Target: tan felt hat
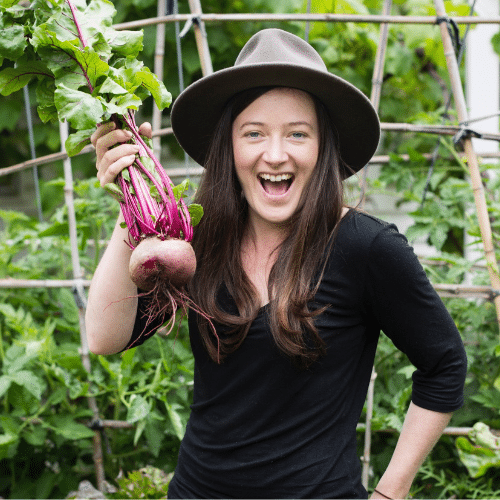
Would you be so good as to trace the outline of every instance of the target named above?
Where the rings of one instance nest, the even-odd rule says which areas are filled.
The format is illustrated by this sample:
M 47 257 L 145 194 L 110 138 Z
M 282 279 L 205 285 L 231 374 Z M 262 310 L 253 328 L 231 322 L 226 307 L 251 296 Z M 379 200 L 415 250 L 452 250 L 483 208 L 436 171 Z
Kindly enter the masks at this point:
M 171 121 L 174 133 L 179 143 L 190 157 L 203 167 L 211 136 L 227 102 L 235 94 L 251 88 L 265 86 L 280 86 L 301 89 L 317 97 L 326 107 L 338 134 L 341 158 L 354 170 L 358 171 L 371 159 L 378 145 L 380 134 L 380 123 L 376 112 L 369 100 L 361 91 L 345 80 L 329 72 L 323 60 L 312 46 L 299 37 L 279 29 L 265 29 L 254 35 L 242 49 L 233 67 L 224 69 L 202 78 L 185 89 L 176 99 L 171 112 Z

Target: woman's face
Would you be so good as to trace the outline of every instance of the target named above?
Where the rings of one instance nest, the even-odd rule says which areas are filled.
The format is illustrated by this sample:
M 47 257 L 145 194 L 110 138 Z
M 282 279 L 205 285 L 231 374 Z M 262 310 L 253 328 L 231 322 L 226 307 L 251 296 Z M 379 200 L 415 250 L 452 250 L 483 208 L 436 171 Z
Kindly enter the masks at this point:
M 302 192 L 308 181 L 317 162 L 319 143 L 318 122 L 314 102 L 310 95 L 297 89 L 283 88 L 275 88 L 256 99 L 236 117 L 232 129 L 232 136 L 236 173 L 249 206 L 250 223 L 254 225 L 261 223 L 281 226 L 288 221 L 297 210 Z

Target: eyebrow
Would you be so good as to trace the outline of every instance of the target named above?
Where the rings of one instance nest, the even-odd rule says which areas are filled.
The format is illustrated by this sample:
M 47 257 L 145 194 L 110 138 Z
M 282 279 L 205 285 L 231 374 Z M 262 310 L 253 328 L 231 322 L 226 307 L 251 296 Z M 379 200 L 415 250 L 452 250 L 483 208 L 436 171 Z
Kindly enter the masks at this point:
M 290 122 L 286 125 L 288 126 L 292 126 L 292 127 L 301 125 L 309 127 L 310 129 L 314 129 L 313 125 L 306 121 L 297 121 L 295 122 Z M 245 122 L 240 126 L 240 130 L 247 126 L 262 126 L 266 125 L 262 122 Z

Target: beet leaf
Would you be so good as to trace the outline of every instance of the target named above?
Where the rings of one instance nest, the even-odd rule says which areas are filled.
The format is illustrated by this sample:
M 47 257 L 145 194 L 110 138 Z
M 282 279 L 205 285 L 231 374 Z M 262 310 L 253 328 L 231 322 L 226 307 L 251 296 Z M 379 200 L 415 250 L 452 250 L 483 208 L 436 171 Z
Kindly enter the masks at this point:
M 19 0 L 0 0 L 0 93 L 5 96 L 17 91 L 32 81 L 36 81 L 37 110 L 42 122 L 67 121 L 73 130 L 65 144 L 68 155 L 72 156 L 80 152 L 84 146 L 90 143 L 90 136 L 98 125 L 111 120 L 120 127 L 132 131 L 132 141 L 141 147 L 133 166 L 118 175 L 115 185 L 107 186 L 107 190 L 119 201 L 130 235 L 129 244 L 133 247 L 145 237 L 156 235 L 163 239 L 170 237 L 192 240 L 193 228 L 203 216 L 202 206 L 192 204 L 187 207 L 184 198 L 188 185 L 186 181 L 178 187 L 174 186 L 152 150 L 151 142 L 139 134 L 134 115 L 145 98 L 152 96 L 160 110 L 170 105 L 172 96 L 151 71 L 137 57 L 142 49 L 143 31 L 117 31 L 111 26 L 116 11 L 114 5 L 107 0 L 35 0 L 28 7 Z

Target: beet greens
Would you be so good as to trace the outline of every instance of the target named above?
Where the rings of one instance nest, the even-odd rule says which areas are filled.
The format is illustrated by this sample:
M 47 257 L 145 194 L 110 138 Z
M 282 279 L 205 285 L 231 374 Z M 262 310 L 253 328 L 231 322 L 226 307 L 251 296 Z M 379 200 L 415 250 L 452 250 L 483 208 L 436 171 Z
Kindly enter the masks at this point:
M 137 57 L 142 48 L 143 31 L 117 31 L 111 26 L 116 10 L 109 0 L 92 0 L 88 3 L 84 0 L 34 0 L 27 8 L 24 0 L 0 0 L 0 93 L 5 96 L 19 90 L 33 80 L 37 81 L 36 94 L 40 119 L 45 123 L 51 121 L 67 121 L 74 130 L 64 145 L 69 156 L 73 156 L 90 142 L 90 137 L 97 125 L 111 120 L 133 134 L 130 141 L 139 145 L 140 150 L 133 165 L 121 173 L 114 184 L 106 186 L 107 190 L 118 199 L 129 231 L 131 248 L 147 236 L 157 236 L 161 239 L 178 238 L 191 241 L 194 227 L 204 214 L 201 206 L 192 203 L 188 208 L 183 199 L 188 188 L 188 180 L 175 187 L 152 151 L 151 141 L 139 135 L 134 115 L 145 98 L 151 94 L 160 110 L 170 105 L 171 95 L 156 77 Z

